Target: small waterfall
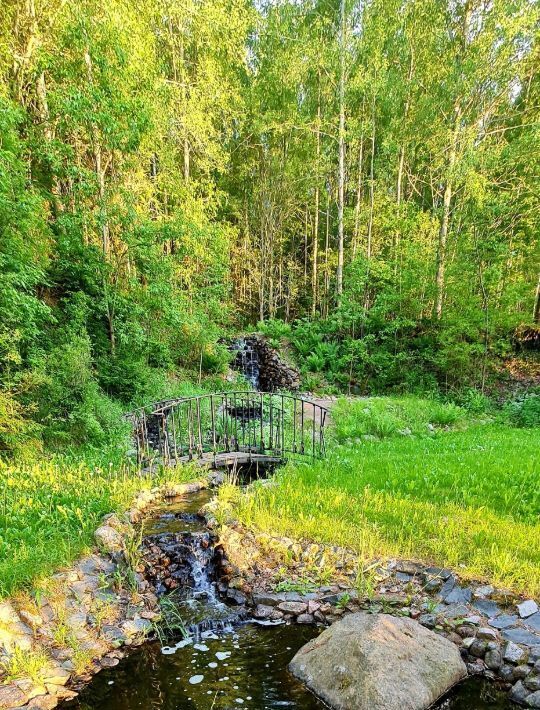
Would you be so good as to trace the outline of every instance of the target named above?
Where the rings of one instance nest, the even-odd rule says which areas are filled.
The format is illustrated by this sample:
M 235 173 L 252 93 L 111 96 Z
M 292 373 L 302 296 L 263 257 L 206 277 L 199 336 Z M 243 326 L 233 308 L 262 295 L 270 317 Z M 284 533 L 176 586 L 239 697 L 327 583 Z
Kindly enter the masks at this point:
M 237 353 L 232 364 L 233 369 L 240 371 L 255 390 L 259 390 L 260 380 L 260 366 L 258 353 L 252 345 L 244 338 L 239 338 L 231 345 L 231 351 Z
M 196 532 L 166 533 L 147 536 L 143 544 L 147 577 L 153 580 L 157 593 L 167 597 L 169 602 L 167 606 L 172 609 L 176 618 L 182 618 L 182 631 L 197 640 L 203 632 L 225 630 L 248 617 L 244 609 L 233 610 L 219 599 L 216 581 L 222 556 L 222 548 L 216 548 L 216 537 L 205 530 Z

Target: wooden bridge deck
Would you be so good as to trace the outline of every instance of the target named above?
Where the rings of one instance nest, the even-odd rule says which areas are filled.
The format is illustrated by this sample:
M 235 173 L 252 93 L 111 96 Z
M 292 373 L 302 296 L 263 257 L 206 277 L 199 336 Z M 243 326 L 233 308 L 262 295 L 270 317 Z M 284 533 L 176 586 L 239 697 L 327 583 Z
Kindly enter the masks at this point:
M 239 465 L 254 464 L 258 463 L 264 465 L 281 463 L 286 457 L 286 455 L 277 455 L 261 454 L 238 451 L 213 454 L 212 452 L 205 453 L 201 456 L 185 456 L 172 459 L 168 465 L 172 466 L 191 463 L 201 467 L 214 468 L 212 467 L 221 468 Z

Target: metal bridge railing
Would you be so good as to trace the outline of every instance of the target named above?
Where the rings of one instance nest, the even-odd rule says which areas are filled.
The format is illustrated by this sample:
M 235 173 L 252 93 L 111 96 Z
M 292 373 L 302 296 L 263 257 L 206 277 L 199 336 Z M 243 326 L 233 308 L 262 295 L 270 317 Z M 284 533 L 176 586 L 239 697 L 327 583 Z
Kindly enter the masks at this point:
M 327 419 L 327 409 L 312 401 L 286 393 L 267 393 L 250 391 L 205 394 L 161 402 L 130 414 L 139 462 L 157 460 L 167 465 L 179 462 L 199 460 L 217 464 L 220 456 L 235 454 L 244 460 L 267 458 L 279 460 L 295 455 L 319 458 L 325 455 L 324 431 Z

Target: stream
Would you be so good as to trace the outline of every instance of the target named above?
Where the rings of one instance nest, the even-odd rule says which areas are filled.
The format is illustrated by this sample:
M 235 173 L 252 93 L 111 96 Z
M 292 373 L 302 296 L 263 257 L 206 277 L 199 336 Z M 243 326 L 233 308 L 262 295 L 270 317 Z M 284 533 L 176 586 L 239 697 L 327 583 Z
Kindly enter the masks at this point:
M 251 710 L 319 710 L 326 707 L 287 671 L 287 665 L 299 648 L 321 632 L 322 628 L 287 624 L 273 625 L 240 617 L 235 609 L 220 601 L 213 579 L 212 547 L 205 526 L 196 513 L 211 497 L 211 491 L 202 491 L 181 502 L 165 506 L 147 521 L 144 528 L 145 539 L 171 546 L 180 544 L 190 550 L 186 582 L 175 590 L 175 604 L 190 634 L 186 639 L 180 634 L 165 645 L 151 641 L 131 652 L 117 667 L 100 671 L 76 699 L 61 706 L 66 710 L 133 710 L 142 708 L 160 710 L 230 710 L 241 707 Z M 509 710 L 516 707 L 509 702 L 505 694 L 486 681 L 470 678 L 434 707 L 438 710 Z

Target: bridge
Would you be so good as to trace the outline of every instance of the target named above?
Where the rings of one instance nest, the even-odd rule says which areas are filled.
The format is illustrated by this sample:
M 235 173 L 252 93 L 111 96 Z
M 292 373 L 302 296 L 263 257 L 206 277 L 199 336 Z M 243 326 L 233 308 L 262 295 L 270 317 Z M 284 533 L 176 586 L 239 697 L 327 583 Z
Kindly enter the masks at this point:
M 328 412 L 326 408 L 310 400 L 287 393 L 270 393 L 254 391 L 234 391 L 199 395 L 163 401 L 139 409 L 129 415 L 132 424 L 138 462 L 145 465 L 160 464 L 169 466 L 184 463 L 195 462 L 205 466 L 224 467 L 238 464 L 263 463 L 278 463 L 292 456 L 320 458 L 325 454 L 324 433 Z

